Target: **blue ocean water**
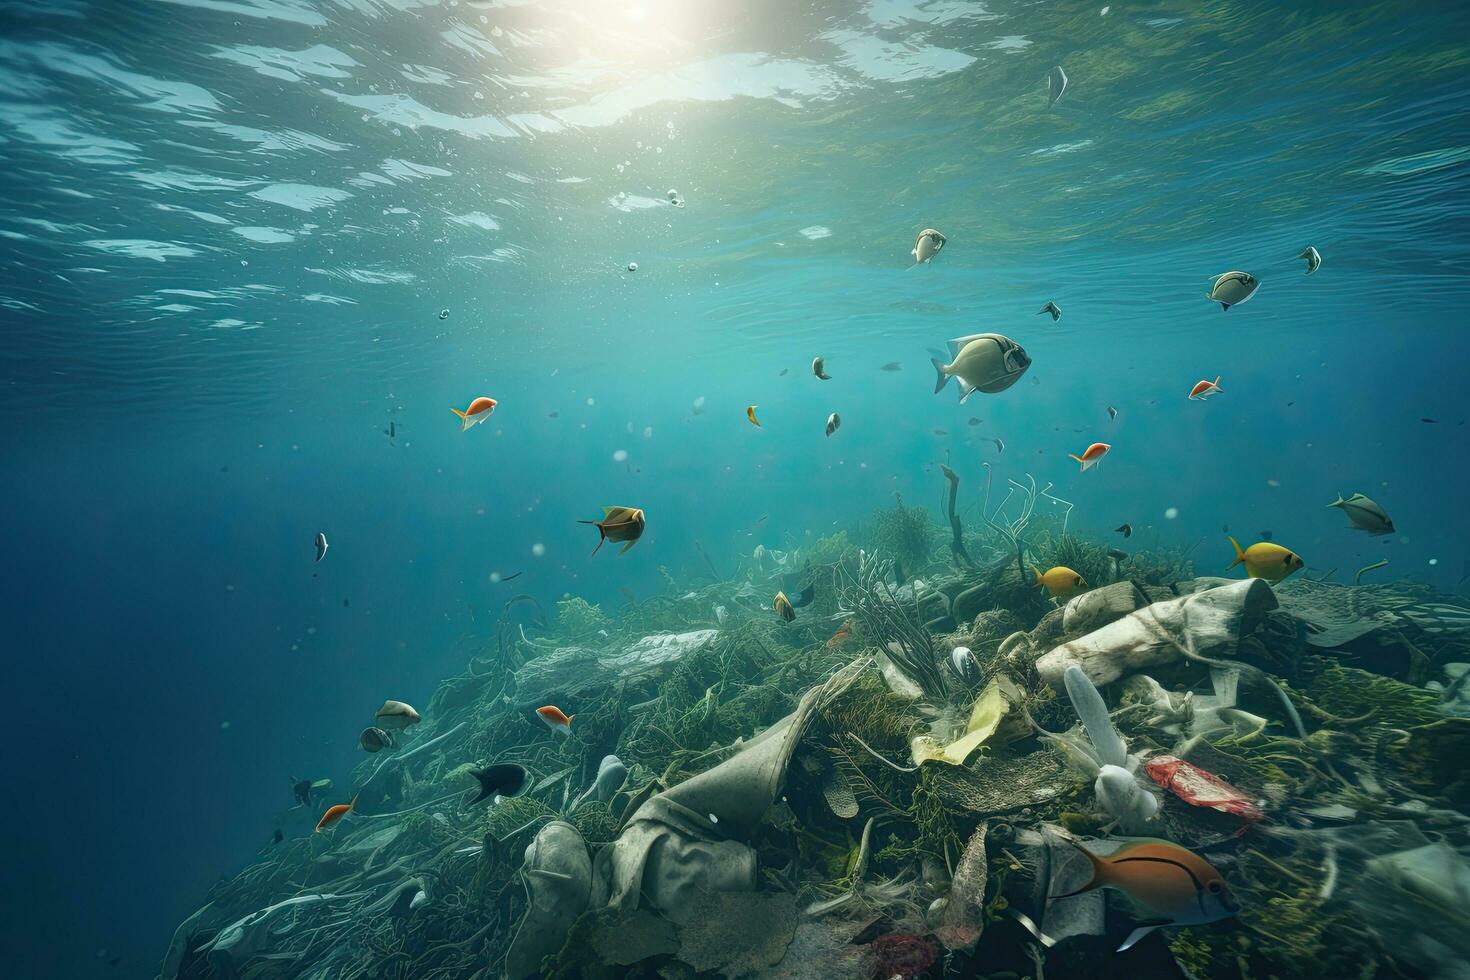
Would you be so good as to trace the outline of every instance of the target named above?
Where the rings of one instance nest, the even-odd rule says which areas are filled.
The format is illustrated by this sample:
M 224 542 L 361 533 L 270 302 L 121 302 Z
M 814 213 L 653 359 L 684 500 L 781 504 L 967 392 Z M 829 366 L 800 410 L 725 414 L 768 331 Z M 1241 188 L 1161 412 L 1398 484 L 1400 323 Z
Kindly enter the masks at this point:
M 15 976 L 152 976 L 172 928 L 268 841 L 294 776 L 347 778 L 359 729 L 385 696 L 420 704 L 482 644 L 511 593 L 612 603 L 706 574 L 761 546 L 781 549 L 866 520 L 898 496 L 938 512 L 943 461 L 978 495 L 990 464 L 997 482 L 1030 474 L 1074 506 L 1072 526 L 1103 538 L 1128 521 L 1139 538 L 1190 547 L 1202 573 L 1234 557 L 1223 531 L 1290 545 L 1316 575 L 1390 560 L 1378 573 L 1464 593 L 1470 537 L 1464 502 L 1470 191 L 1470 16 L 1457 4 L 816 2 L 301 0 L 11 0 L 0 6 L 0 401 L 6 423 L 3 614 L 9 723 L 5 946 Z M 999 395 L 934 395 L 930 350 L 981 330 L 1012 336 L 1034 360 L 1022 382 Z M 648 533 L 621 558 L 578 523 L 617 503 L 645 509 Z M 1326 504 L 1357 490 L 1385 505 L 1398 533 L 1369 539 Z M 1228 313 L 1204 298 L 1214 276 L 1234 269 L 1258 276 L 1259 293 Z M 500 402 L 491 420 L 464 433 L 450 412 L 485 394 Z M 934 262 L 912 269 L 913 237 L 928 226 L 948 236 Z M 1113 451 L 1086 474 L 1066 457 L 1099 440 Z M 1191 403 L 1190 386 L 1219 375 L 1223 395 Z M 1069 87 L 1049 106 L 1047 73 L 1060 64 Z M 1324 260 L 1310 277 L 1298 253 L 1311 244 Z M 318 566 L 311 541 L 320 530 L 332 547 Z M 833 380 L 811 377 L 819 354 Z

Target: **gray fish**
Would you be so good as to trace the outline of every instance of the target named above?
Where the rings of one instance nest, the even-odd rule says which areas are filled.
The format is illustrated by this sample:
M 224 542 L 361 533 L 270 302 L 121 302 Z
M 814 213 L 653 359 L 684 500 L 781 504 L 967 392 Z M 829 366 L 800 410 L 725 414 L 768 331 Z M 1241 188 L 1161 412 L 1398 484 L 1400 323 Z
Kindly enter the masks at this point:
M 821 356 L 816 356 L 812 363 L 812 371 L 815 377 L 821 380 L 830 380 L 830 375 L 826 374 L 824 368 L 824 358 Z
M 902 370 L 902 366 L 900 362 L 888 362 L 880 367 L 880 370 L 887 372 L 897 372 Z
M 925 264 L 931 261 L 942 249 L 947 241 L 947 237 L 937 230 L 932 228 L 926 228 L 920 232 L 916 238 L 915 244 L 911 253 L 915 260 L 916 264 Z
M 390 733 L 381 728 L 375 727 L 368 727 L 361 732 L 359 738 L 359 747 L 364 751 L 370 753 L 376 753 L 385 748 L 391 748 L 394 743 Z
M 1047 81 L 1049 96 L 1049 107 L 1054 106 L 1064 94 L 1068 84 L 1068 77 L 1061 66 L 1056 66 L 1048 72 Z
M 947 365 L 938 358 L 930 358 L 937 374 L 935 393 L 941 392 L 952 377 L 960 379 L 960 403 L 976 390 L 989 394 L 1001 392 L 1012 386 L 1031 366 L 1031 358 L 1019 344 L 1007 337 L 992 333 L 983 333 L 949 340 L 948 344 L 952 361 Z
M 1231 271 L 1216 277 L 1210 292 L 1205 295 L 1207 299 L 1221 303 L 1223 310 L 1227 311 L 1233 306 L 1242 304 L 1252 298 L 1260 284 L 1259 280 L 1249 273 L 1238 271 Z
M 1370 498 L 1360 493 L 1355 493 L 1345 499 L 1339 494 L 1338 499 L 1326 506 L 1340 508 L 1348 517 L 1353 528 L 1367 532 L 1371 536 L 1379 536 L 1394 533 L 1395 529 L 1393 522 L 1381 506 Z
M 1107 411 L 1110 420 L 1116 419 L 1118 413 L 1115 407 L 1108 406 Z
M 314 541 L 316 552 L 315 562 L 320 562 L 324 557 L 328 549 L 328 543 L 324 533 L 320 531 L 316 536 Z
M 1054 323 L 1060 319 L 1062 311 L 1054 302 L 1049 301 L 1038 311 L 1037 315 L 1049 313 Z
M 1307 270 L 1306 274 L 1310 275 L 1319 269 L 1322 263 L 1322 257 L 1318 250 L 1312 246 L 1308 246 L 1297 256 L 1307 261 Z
M 829 437 L 837 431 L 841 424 L 840 416 L 834 412 L 829 417 L 826 424 L 826 435 Z

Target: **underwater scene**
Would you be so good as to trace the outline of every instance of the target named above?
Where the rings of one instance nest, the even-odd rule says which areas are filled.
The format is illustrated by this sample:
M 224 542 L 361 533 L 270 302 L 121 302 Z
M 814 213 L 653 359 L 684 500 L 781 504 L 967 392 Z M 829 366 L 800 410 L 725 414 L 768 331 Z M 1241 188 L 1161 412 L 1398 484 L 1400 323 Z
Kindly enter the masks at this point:
M 967 0 L 0 0 L 0 467 L 7 723 L 3 943 L 5 977 L 167 980 L 696 980 L 1470 978 L 1470 430 L 1470 9 L 1463 4 Z

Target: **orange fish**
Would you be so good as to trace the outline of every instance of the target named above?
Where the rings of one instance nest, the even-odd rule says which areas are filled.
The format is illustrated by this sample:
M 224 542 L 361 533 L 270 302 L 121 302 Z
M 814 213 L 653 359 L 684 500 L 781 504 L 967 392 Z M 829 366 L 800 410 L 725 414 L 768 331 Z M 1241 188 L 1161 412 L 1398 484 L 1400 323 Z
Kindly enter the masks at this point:
M 1125 893 L 1158 917 L 1137 927 L 1119 948 L 1119 952 L 1126 950 L 1149 932 L 1165 925 L 1203 924 L 1234 916 L 1239 910 L 1219 872 L 1199 855 L 1168 841 L 1144 838 L 1129 842 L 1107 857 L 1098 857 L 1071 839 L 1067 841 L 1089 859 L 1093 875 L 1086 885 L 1064 895 L 1054 896 L 1053 901 L 1102 887 L 1111 887 Z
M 748 420 L 754 425 L 761 428 L 761 424 L 758 420 L 755 413 L 757 405 L 752 404 L 747 407 L 746 412 Z
M 850 622 L 844 622 L 827 642 L 826 644 L 829 649 L 837 650 L 852 636 L 852 632 Z
M 1108 453 L 1111 448 L 1110 444 L 1100 443 L 1092 443 L 1081 455 L 1069 454 L 1070 458 L 1079 462 L 1083 472 L 1098 464 L 1101 458 Z
M 1190 400 L 1203 400 L 1221 392 L 1222 390 L 1219 385 L 1220 375 L 1213 382 L 1206 380 L 1201 380 L 1196 383 L 1188 396 Z
M 498 403 L 495 399 L 483 396 L 474 399 L 465 411 L 451 408 L 453 412 L 462 419 L 462 431 L 466 431 L 471 427 L 488 419 L 492 414 Z
M 338 804 L 327 809 L 316 826 L 315 832 L 319 833 L 336 825 L 348 813 L 354 809 L 357 796 L 355 795 L 349 804 Z
M 566 715 L 557 706 L 549 705 L 536 709 L 536 713 L 541 719 L 553 732 L 565 735 L 569 734 L 571 723 L 575 715 Z

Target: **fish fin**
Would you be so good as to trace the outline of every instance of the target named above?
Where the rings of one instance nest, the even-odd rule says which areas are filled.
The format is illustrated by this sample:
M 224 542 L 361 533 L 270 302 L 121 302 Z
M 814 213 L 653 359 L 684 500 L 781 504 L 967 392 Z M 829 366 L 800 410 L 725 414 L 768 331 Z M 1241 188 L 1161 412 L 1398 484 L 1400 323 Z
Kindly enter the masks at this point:
M 1245 556 L 1237 541 L 1233 536 L 1227 535 L 1227 537 L 1233 546 L 1236 553 L 1236 559 L 1225 569 L 1228 571 L 1244 561 Z
M 1080 463 L 1084 472 L 1088 467 L 1088 463 L 1081 457 L 1075 454 L 1067 454 L 1073 459 Z
M 467 413 L 465 412 L 451 407 L 451 411 L 462 419 L 467 419 Z
M 1039 569 L 1033 566 L 1032 569 L 1035 580 L 1035 585 L 1038 587 L 1044 587 L 1043 576 Z
M 359 794 L 354 794 L 354 796 L 350 802 L 348 806 L 348 812 L 354 811 Z
M 1067 843 L 1087 857 L 1091 865 L 1092 875 L 1087 884 L 1076 890 L 1061 895 L 1049 896 L 1053 900 L 1076 896 L 1103 886 L 1108 882 L 1107 865 L 1091 852 L 1076 841 L 1069 838 L 1064 838 Z
M 979 388 L 966 382 L 961 391 L 959 399 L 959 404 L 964 404 L 968 397 L 975 392 Z
M 937 394 L 942 391 L 950 379 L 950 375 L 946 370 L 948 366 L 943 363 L 939 358 L 931 357 L 931 362 L 934 366 L 937 373 L 937 377 L 934 392 Z
M 636 543 L 636 539 L 628 541 L 620 551 L 618 555 L 626 554 L 631 547 Z
M 1150 933 L 1172 923 L 1168 920 L 1152 920 L 1141 924 L 1131 932 L 1121 945 L 1115 951 L 1119 953 L 1125 952 Z
M 1232 304 L 1221 302 L 1222 310 L 1228 312 Z
M 567 727 L 570 728 L 571 722 L 576 717 L 576 713 L 567 716 Z
M 1218 392 L 1223 392 L 1223 388 L 1222 390 L 1219 383 L 1222 376 L 1217 376 L 1213 383 L 1214 389 Z

